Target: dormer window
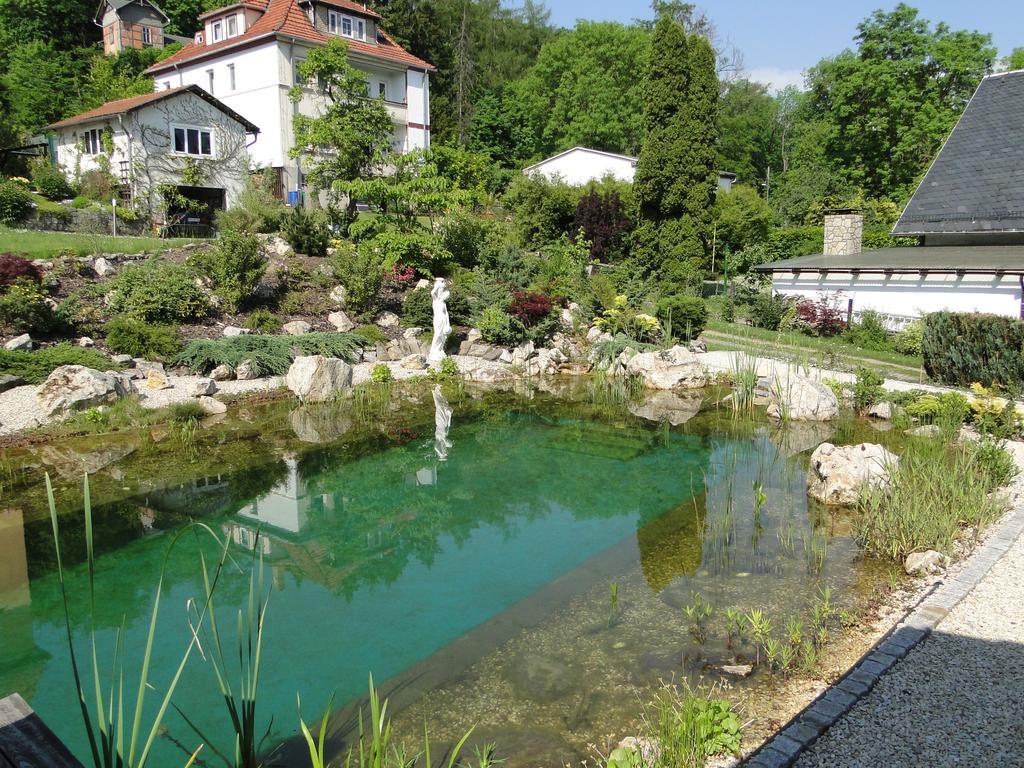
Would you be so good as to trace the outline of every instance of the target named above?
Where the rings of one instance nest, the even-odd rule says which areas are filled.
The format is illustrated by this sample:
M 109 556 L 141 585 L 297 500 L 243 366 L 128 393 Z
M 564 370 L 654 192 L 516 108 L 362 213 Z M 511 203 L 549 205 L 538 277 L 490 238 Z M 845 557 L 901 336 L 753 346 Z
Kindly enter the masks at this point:
M 328 14 L 328 27 L 329 33 L 358 40 L 365 40 L 365 20 L 345 15 L 329 9 Z
M 237 35 L 237 17 L 233 15 L 226 18 L 225 22 L 226 26 L 226 34 L 228 38 L 233 37 Z
M 223 37 L 223 26 L 222 22 L 218 21 L 212 24 L 212 38 L 213 42 L 219 42 Z

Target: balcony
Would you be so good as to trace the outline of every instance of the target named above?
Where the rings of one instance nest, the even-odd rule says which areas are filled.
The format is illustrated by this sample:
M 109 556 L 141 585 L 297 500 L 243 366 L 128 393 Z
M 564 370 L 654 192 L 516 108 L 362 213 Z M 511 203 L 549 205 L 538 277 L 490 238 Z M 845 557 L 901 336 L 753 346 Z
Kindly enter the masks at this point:
M 395 124 L 407 125 L 408 121 L 408 110 L 407 105 L 403 102 L 385 101 L 385 108 Z

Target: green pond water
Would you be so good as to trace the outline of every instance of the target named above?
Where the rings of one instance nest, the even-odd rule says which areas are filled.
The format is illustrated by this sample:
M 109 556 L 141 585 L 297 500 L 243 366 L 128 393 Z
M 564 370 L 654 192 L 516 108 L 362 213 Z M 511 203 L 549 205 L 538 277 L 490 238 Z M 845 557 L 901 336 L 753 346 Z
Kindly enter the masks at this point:
M 494 740 L 510 765 L 586 757 L 587 746 L 628 731 L 643 698 L 665 678 L 712 674 L 741 650 L 727 651 L 715 636 L 702 647 L 690 640 L 682 610 L 695 590 L 718 607 L 765 607 L 783 616 L 805 609 L 826 584 L 842 602 L 871 591 L 880 574 L 861 562 L 846 519 L 807 504 L 804 481 L 808 451 L 824 439 L 851 442 L 861 427 L 817 425 L 789 431 L 725 417 L 708 408 L 679 426 L 651 419 L 655 406 L 604 399 L 585 387 L 561 394 L 432 391 L 425 387 L 393 392 L 389 400 L 297 409 L 283 403 L 244 407 L 240 419 L 188 428 L 173 427 L 31 448 L 6 456 L 0 542 L 0 696 L 18 690 L 75 753 L 88 756 L 73 688 L 50 527 L 40 480 L 44 471 L 56 477 L 75 640 L 84 655 L 88 636 L 80 475 L 91 470 L 98 547 L 96 625 L 102 659 L 113 650 L 115 631 L 122 626 L 129 671 L 137 671 L 156 580 L 167 557 L 160 623 L 152 659 L 154 687 L 165 686 L 189 639 L 189 601 L 202 596 L 198 551 L 215 561 L 219 549 L 209 536 L 185 534 L 168 553 L 173 533 L 194 518 L 228 539 L 239 568 L 226 568 L 216 589 L 217 617 L 232 648 L 236 611 L 248 597 L 248 550 L 261 551 L 270 598 L 259 703 L 276 765 L 306 765 L 297 748 L 296 693 L 311 723 L 334 695 L 331 749 L 344 752 L 370 672 L 391 698 L 397 734 L 421 739 L 424 720 L 442 744 L 475 725 L 478 739 Z M 233 740 L 210 665 L 196 654 L 179 682 L 174 702 L 225 753 Z M 173 712 L 156 746 L 153 765 L 180 765 L 201 739 Z M 620 609 L 609 622 L 611 582 L 620 589 Z M 755 514 L 754 484 L 763 488 L 768 500 Z M 680 400 L 673 413 L 699 404 Z M 207 748 L 205 765 L 219 764 Z

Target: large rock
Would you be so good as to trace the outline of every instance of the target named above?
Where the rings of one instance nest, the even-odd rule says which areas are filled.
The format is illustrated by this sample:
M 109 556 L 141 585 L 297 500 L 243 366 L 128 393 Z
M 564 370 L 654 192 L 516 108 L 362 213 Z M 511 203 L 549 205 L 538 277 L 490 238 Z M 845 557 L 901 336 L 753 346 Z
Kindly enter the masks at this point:
M 640 377 L 648 388 L 662 390 L 703 388 L 707 383 L 707 376 L 696 356 L 685 347 L 677 345 L 668 350 L 640 353 L 632 356 L 625 365 L 626 372 Z
M 239 363 L 234 372 L 235 378 L 240 381 L 251 380 L 258 378 L 258 376 L 254 366 L 250 359 L 244 359 Z
M 822 443 L 812 454 L 807 477 L 809 495 L 827 504 L 838 505 L 851 505 L 857 502 L 864 490 L 885 487 L 890 481 L 890 471 L 898 466 L 899 458 L 880 445 L 869 443 L 841 447 L 828 443 Z
M 116 273 L 116 267 L 107 259 L 103 257 L 97 257 L 92 264 L 92 268 L 98 277 L 107 277 Z
M 4 392 L 15 387 L 25 385 L 26 382 L 19 376 L 8 374 L 2 374 L 0 377 L 0 393 Z
M 770 401 L 767 412 L 769 417 L 779 420 L 802 421 L 826 421 L 836 418 L 839 413 L 839 403 L 833 391 L 825 384 L 797 374 L 791 374 L 784 378 L 777 378 L 771 386 Z
M 344 308 L 346 302 L 347 294 L 346 288 L 342 285 L 338 285 L 333 288 L 329 294 L 329 301 L 336 306 Z
M 274 256 L 284 258 L 294 255 L 294 250 L 286 240 L 279 236 L 273 235 L 266 237 L 264 241 L 264 251 L 269 256 Z
M 226 413 L 227 409 L 226 404 L 210 396 L 204 395 L 197 398 L 197 402 L 204 412 L 208 415 L 218 415 Z
M 299 320 L 295 320 L 284 324 L 282 327 L 284 333 L 295 336 L 304 335 L 310 332 L 312 328 L 311 324 L 305 321 Z
M 513 377 L 512 372 L 508 366 L 499 362 L 486 360 L 480 358 L 460 356 L 457 360 L 458 367 L 464 378 L 470 381 L 488 383 L 492 382 L 507 381 Z
M 339 332 L 348 332 L 352 330 L 356 327 L 356 323 L 343 311 L 338 310 L 329 314 L 327 318 L 328 323 L 334 327 Z
M 351 366 L 339 359 L 325 357 L 320 355 L 297 357 L 289 369 L 285 379 L 286 386 L 303 402 L 322 402 L 333 399 L 339 391 L 351 387 L 353 372 Z
M 226 337 L 232 337 L 236 336 L 247 335 L 251 333 L 250 329 L 233 326 L 230 325 L 223 328 L 222 335 Z
M 950 561 L 948 557 L 934 550 L 929 550 L 922 552 L 914 552 L 907 556 L 904 563 L 905 572 L 909 575 L 919 574 L 917 573 L 926 574 L 942 572 L 948 565 Z
M 193 397 L 200 397 L 214 394 L 217 390 L 217 386 L 215 380 L 209 377 L 199 377 L 188 382 L 185 388 L 188 394 Z
M 129 381 L 124 375 L 112 372 L 103 372 L 80 365 L 67 365 L 56 368 L 37 390 L 37 399 L 40 406 L 48 415 L 56 415 L 66 411 L 83 410 L 114 401 L 126 395 L 129 391 Z
M 400 323 L 400 318 L 395 313 L 388 311 L 384 311 L 377 315 L 374 321 L 377 326 L 384 328 L 391 328 L 398 327 Z
M 214 382 L 225 381 L 232 379 L 236 373 L 230 365 L 222 364 L 215 367 L 210 373 L 210 377 Z
M 29 334 L 25 333 L 14 338 L 8 341 L 4 344 L 4 348 L 9 351 L 25 351 L 33 349 L 34 344 L 33 340 Z

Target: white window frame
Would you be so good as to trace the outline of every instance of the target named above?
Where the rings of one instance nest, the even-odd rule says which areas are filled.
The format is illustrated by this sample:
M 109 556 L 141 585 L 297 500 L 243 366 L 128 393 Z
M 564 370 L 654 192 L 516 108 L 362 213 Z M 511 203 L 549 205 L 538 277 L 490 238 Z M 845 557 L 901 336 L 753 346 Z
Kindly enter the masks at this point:
M 223 35 L 223 26 L 220 20 L 213 22 L 211 26 L 212 42 L 218 42 L 222 39 Z
M 232 63 L 227 65 L 229 86 L 230 91 L 236 91 L 236 71 L 235 64 Z
M 216 150 L 215 135 L 212 128 L 186 124 L 171 124 L 171 150 L 172 154 L 185 157 L 212 158 L 216 157 Z M 189 131 L 196 131 L 195 143 L 196 152 L 189 152 Z M 179 131 L 183 132 L 183 140 L 184 150 L 177 149 L 178 144 L 177 140 Z M 202 152 L 204 133 L 207 137 L 209 152 Z
M 214 93 L 215 79 L 214 70 L 213 68 L 206 70 L 208 85 L 208 91 L 212 96 Z
M 225 18 L 225 25 L 226 37 L 230 38 L 238 35 L 238 23 L 236 15 L 230 15 Z
M 87 130 L 83 134 L 84 145 L 83 154 L 88 155 L 97 155 L 102 152 L 101 129 L 96 128 Z
M 366 26 L 364 20 L 354 17 L 332 10 L 328 10 L 328 33 L 356 40 L 365 41 L 366 37 Z

